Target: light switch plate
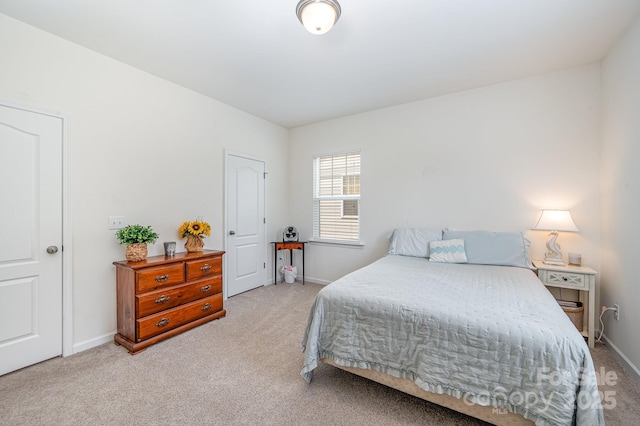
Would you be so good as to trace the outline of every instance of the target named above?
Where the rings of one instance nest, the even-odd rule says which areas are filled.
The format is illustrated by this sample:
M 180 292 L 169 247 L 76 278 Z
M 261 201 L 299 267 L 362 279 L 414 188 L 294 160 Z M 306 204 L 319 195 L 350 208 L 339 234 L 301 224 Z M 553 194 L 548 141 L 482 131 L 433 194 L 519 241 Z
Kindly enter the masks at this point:
M 113 230 L 115 230 L 120 229 L 124 227 L 124 216 L 109 216 L 108 219 L 108 229 Z

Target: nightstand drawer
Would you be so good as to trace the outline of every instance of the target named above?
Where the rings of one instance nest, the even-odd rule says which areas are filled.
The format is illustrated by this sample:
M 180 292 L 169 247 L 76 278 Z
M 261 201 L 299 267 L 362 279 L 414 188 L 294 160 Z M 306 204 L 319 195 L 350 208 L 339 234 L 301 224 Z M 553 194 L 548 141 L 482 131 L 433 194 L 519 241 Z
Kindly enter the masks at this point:
M 577 274 L 562 272 L 551 271 L 547 271 L 543 278 L 543 282 L 545 285 L 560 286 L 570 288 L 580 289 L 584 290 L 589 288 L 588 287 L 584 274 Z

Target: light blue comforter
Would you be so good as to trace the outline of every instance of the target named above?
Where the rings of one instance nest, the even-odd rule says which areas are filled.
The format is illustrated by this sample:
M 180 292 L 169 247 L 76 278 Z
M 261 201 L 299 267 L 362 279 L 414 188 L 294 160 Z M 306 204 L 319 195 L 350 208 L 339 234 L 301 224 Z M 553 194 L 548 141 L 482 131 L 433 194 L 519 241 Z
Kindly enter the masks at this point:
M 533 272 L 522 268 L 479 265 L 434 263 L 422 258 L 389 255 L 330 284 L 318 293 L 311 310 L 302 345 L 304 364 L 301 375 L 309 382 L 320 358 L 329 358 L 339 365 L 369 369 L 412 380 L 422 389 L 463 399 L 467 403 L 502 408 L 518 413 L 540 425 L 557 424 L 600 425 L 604 423 L 592 359 L 584 339 Z

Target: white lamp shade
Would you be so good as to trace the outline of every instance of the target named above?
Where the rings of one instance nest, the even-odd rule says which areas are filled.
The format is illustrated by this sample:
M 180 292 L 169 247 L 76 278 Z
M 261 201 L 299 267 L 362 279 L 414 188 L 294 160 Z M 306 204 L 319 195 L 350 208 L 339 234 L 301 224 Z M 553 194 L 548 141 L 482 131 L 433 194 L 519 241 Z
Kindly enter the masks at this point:
M 300 13 L 300 19 L 305 27 L 310 33 L 320 35 L 326 33 L 332 28 L 338 17 L 336 9 L 330 4 L 323 2 L 312 2 L 303 7 Z
M 542 210 L 541 215 L 536 225 L 531 229 L 536 230 L 560 231 L 569 232 L 580 232 L 573 220 L 569 210 Z

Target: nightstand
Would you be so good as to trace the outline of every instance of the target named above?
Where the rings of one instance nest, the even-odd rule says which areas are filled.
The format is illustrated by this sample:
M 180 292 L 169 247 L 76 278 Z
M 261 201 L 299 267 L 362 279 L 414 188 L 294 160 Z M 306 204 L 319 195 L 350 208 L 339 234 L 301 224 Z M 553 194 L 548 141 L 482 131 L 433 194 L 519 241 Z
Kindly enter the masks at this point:
M 596 310 L 595 303 L 595 276 L 598 272 L 586 266 L 574 266 L 570 265 L 564 266 L 548 265 L 540 261 L 533 261 L 534 266 L 538 269 L 538 277 L 546 287 L 565 288 L 580 291 L 580 299 L 588 314 L 587 329 L 582 331 L 582 334 L 587 337 L 589 347 L 594 349 L 595 343 L 595 314 Z

